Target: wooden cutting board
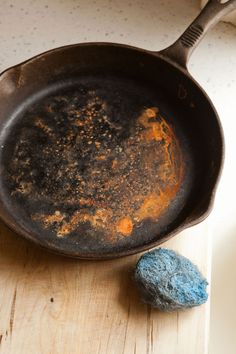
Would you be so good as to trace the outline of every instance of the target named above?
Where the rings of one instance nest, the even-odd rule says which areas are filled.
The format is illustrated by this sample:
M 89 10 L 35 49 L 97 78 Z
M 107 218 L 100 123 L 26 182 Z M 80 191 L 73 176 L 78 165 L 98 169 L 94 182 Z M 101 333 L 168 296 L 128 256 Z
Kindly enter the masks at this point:
M 64 258 L 48 253 L 40 249 L 17 236 L 4 225 L 0 223 L 0 354 L 7 354 L 149 354 L 207 354 L 208 324 L 210 300 L 203 306 L 182 312 L 168 313 L 162 313 L 149 307 L 141 302 L 136 289 L 132 281 L 132 272 L 139 255 L 124 258 L 112 261 L 97 262 L 81 261 Z M 211 246 L 209 226 L 206 222 L 198 226 L 187 230 L 164 245 L 180 252 L 196 263 L 210 281 Z

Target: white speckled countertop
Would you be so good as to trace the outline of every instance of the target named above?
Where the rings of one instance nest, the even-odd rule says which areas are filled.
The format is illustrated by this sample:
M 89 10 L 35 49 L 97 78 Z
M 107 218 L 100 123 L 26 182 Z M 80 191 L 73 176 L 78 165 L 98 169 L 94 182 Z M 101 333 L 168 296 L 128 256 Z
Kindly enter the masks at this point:
M 1 0 L 0 13 L 0 71 L 7 68 L 41 52 L 51 48 L 78 42 L 101 41 L 119 42 L 154 50 L 162 49 L 174 41 L 197 14 L 199 6 L 199 0 L 146 0 L 141 1 L 105 0 Z M 189 67 L 192 74 L 208 93 L 216 107 L 221 118 L 226 138 L 226 158 L 223 176 L 218 192 L 214 210 L 210 218 L 213 225 L 214 240 L 213 245 L 213 268 L 210 354 L 235 353 L 236 341 L 234 323 L 236 315 L 235 303 L 236 289 L 236 256 L 236 239 L 234 230 L 236 217 L 235 192 L 236 168 L 235 169 L 236 130 L 236 28 L 231 25 L 220 23 L 215 29 L 210 32 L 199 47 L 191 60 Z

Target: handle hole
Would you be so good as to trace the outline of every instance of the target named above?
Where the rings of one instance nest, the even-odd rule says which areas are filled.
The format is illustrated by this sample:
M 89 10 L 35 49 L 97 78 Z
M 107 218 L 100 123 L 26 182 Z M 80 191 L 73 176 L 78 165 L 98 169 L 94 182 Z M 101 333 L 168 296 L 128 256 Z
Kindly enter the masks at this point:
M 224 4 L 230 1 L 231 0 L 220 0 L 218 1 L 222 4 Z

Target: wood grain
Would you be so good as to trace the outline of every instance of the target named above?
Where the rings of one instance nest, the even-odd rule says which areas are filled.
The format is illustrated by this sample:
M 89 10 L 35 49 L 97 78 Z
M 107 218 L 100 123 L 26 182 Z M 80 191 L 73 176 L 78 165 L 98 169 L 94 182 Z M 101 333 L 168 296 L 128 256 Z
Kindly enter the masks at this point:
M 162 313 L 149 307 L 141 302 L 132 280 L 133 270 L 136 262 L 140 255 L 133 256 L 111 261 L 97 262 L 81 261 L 64 258 L 46 252 L 17 236 L 4 225 L 0 223 L 0 354 L 150 354 L 207 354 L 209 302 L 203 306 L 182 312 L 170 313 Z M 211 248 L 209 228 L 207 222 L 190 229 L 163 245 L 177 250 L 194 261 L 209 280 L 210 274 L 210 254 Z

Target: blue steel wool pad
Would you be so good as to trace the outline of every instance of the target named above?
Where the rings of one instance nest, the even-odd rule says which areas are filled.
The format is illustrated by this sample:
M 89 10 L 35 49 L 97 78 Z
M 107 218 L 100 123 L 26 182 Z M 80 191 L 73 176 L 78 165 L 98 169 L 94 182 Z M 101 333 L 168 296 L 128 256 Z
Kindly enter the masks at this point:
M 160 248 L 144 254 L 139 260 L 136 266 L 135 273 L 135 279 L 138 285 L 141 290 L 143 301 L 163 311 L 171 311 L 189 308 L 200 305 L 206 302 L 208 297 L 206 290 L 208 283 L 204 277 L 201 274 L 198 269 L 191 261 L 171 250 Z

